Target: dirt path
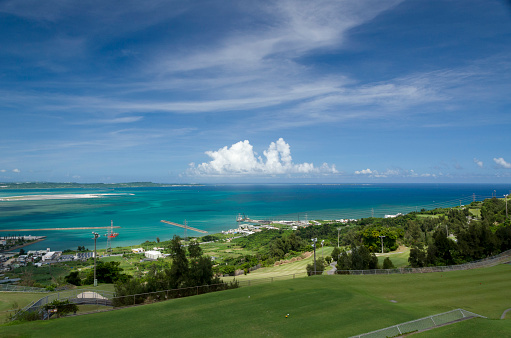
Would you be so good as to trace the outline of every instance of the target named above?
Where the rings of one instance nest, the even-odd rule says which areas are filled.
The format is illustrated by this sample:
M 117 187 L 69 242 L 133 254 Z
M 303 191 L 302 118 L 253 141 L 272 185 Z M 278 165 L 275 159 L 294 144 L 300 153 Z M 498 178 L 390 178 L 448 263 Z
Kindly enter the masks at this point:
M 500 320 L 501 319 L 505 319 L 507 312 L 511 311 L 511 308 L 507 309 L 506 309 L 501 316 Z

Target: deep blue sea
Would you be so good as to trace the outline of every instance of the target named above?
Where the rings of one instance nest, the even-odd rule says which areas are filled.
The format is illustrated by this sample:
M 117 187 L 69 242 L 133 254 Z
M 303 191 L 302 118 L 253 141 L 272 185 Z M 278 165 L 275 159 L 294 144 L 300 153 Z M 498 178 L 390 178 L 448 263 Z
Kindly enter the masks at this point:
M 481 200 L 495 195 L 500 198 L 511 190 L 511 184 L 349 184 L 275 185 L 222 185 L 182 186 L 158 188 L 135 188 L 99 190 L 79 189 L 0 190 L 0 198 L 11 196 L 69 194 L 105 194 L 97 198 L 18 201 L 0 201 L 0 229 L 28 229 L 100 226 L 109 226 L 111 221 L 122 228 L 116 230 L 120 235 L 112 241 L 112 246 L 135 245 L 147 240 L 155 241 L 157 236 L 162 240 L 167 240 L 175 234 L 184 236 L 184 229 L 166 225 L 159 220 L 166 220 L 182 224 L 186 221 L 189 226 L 215 233 L 237 227 L 236 216 L 242 213 L 253 219 L 287 220 L 302 219 L 338 219 L 343 218 L 382 217 L 386 214 L 405 213 L 417 210 L 468 204 L 474 199 Z M 65 231 L 42 231 L 24 232 L 19 234 L 43 235 L 48 237 L 45 241 L 30 246 L 25 249 L 44 249 L 49 247 L 53 250 L 74 249 L 80 244 L 93 249 L 92 230 L 69 230 Z M 106 239 L 103 235 L 98 241 L 98 248 L 106 247 Z M 203 236 L 188 230 L 188 235 Z M 98 230 L 101 235 L 108 230 Z M 0 236 L 8 233 L 2 232 Z

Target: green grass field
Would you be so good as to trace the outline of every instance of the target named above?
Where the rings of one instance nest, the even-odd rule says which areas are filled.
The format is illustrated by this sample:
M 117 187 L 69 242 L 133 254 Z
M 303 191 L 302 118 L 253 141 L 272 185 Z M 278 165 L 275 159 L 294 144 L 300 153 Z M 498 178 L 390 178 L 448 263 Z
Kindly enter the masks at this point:
M 506 264 L 490 268 L 444 273 L 368 276 L 333 275 L 299 278 L 203 295 L 102 313 L 6 326 L 0 326 L 0 337 L 56 337 L 65 336 L 86 337 L 124 336 L 128 337 L 153 336 L 297 336 L 345 337 L 370 331 L 458 308 L 465 309 L 490 318 L 471 320 L 420 334 L 424 336 L 492 336 L 497 337 L 510 336 L 510 319 L 497 320 L 505 309 L 510 308 L 511 265 Z
M 298 261 L 281 265 L 258 269 L 246 275 L 240 275 L 235 278 L 241 281 L 252 280 L 256 280 L 268 278 L 284 277 L 293 278 L 292 274 L 297 274 L 301 275 L 306 273 L 306 265 L 313 263 L 313 255 L 305 259 Z M 319 258 L 323 256 L 328 256 L 332 251 L 334 247 L 324 247 L 322 252 L 321 248 L 316 251 L 316 258 Z M 233 277 L 226 277 L 222 279 L 227 281 L 231 281 Z M 324 273 L 326 274 L 326 271 L 330 270 L 331 268 L 327 266 Z
M 406 250 L 402 252 L 394 253 L 388 253 L 380 254 L 378 255 L 379 263 L 380 267 L 383 266 L 383 260 L 387 257 L 389 257 L 396 268 L 403 267 L 405 267 L 409 265 L 408 261 L 410 250 L 409 248 L 406 248 Z
M 14 292 L 0 292 L 0 323 L 4 323 L 11 313 L 13 315 L 13 308 L 22 308 L 26 306 L 32 302 L 37 300 L 47 295 L 47 293 L 36 293 Z

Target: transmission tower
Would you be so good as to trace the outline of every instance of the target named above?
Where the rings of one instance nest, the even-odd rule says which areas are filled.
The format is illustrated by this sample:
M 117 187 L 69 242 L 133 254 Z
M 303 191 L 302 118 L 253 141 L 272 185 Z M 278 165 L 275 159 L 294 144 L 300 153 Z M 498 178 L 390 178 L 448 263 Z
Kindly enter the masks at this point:
M 106 253 L 108 253 L 112 251 L 111 244 L 111 239 L 113 236 L 113 220 L 111 220 L 111 228 L 108 230 L 106 235 L 105 235 L 107 238 Z

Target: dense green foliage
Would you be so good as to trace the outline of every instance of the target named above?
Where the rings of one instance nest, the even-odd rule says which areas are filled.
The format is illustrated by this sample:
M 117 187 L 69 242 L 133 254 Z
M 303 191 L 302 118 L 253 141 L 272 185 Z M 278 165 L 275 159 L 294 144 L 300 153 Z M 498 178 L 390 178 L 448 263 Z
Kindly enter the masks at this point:
M 76 313 L 78 310 L 78 306 L 68 300 L 63 300 L 55 299 L 55 300 L 47 304 L 43 307 L 45 311 L 52 310 L 56 310 L 56 313 L 57 317 L 65 316 L 66 315 L 70 313 Z
M 325 260 L 321 257 L 317 259 L 314 266 L 314 262 L 306 266 L 307 275 L 310 276 L 315 275 L 319 275 L 323 274 L 324 271 L 326 266 L 328 265 Z
M 99 283 L 114 283 L 118 281 L 125 281 L 131 277 L 123 273 L 123 270 L 120 266 L 120 262 L 105 262 L 98 260 L 96 264 L 96 278 Z M 94 283 L 94 269 L 90 269 L 87 276 L 83 282 L 86 286 Z M 70 276 L 69 274 L 66 278 Z
M 357 270 L 378 269 L 378 260 L 374 253 L 371 253 L 367 247 L 363 245 L 359 246 L 352 246 L 350 252 L 342 252 L 339 260 L 337 266 L 336 265 L 337 270 Z
M 79 276 L 79 271 L 71 271 L 69 275 L 65 277 L 65 281 L 70 284 L 72 284 L 76 286 L 80 286 L 81 284 L 81 280 Z
M 210 258 L 202 254 L 202 250 L 197 242 L 191 242 L 188 247 L 189 259 L 187 256 L 185 247 L 181 243 L 181 237 L 176 236 L 170 241 L 168 249 L 171 253 L 172 263 L 170 264 L 164 262 L 151 264 L 148 272 L 145 276 L 137 277 L 127 280 L 115 282 L 116 299 L 114 300 L 115 306 L 130 305 L 143 302 L 150 297 L 161 300 L 168 298 L 183 297 L 199 293 L 199 289 L 189 289 L 192 287 L 209 285 L 209 287 L 200 289 L 202 293 L 237 287 L 237 283 L 226 284 L 222 283 L 218 277 L 214 277 L 213 269 L 213 265 Z M 176 292 L 168 292 L 158 293 L 159 291 L 172 290 L 180 289 Z M 126 297 L 130 295 L 138 295 L 131 297 Z

